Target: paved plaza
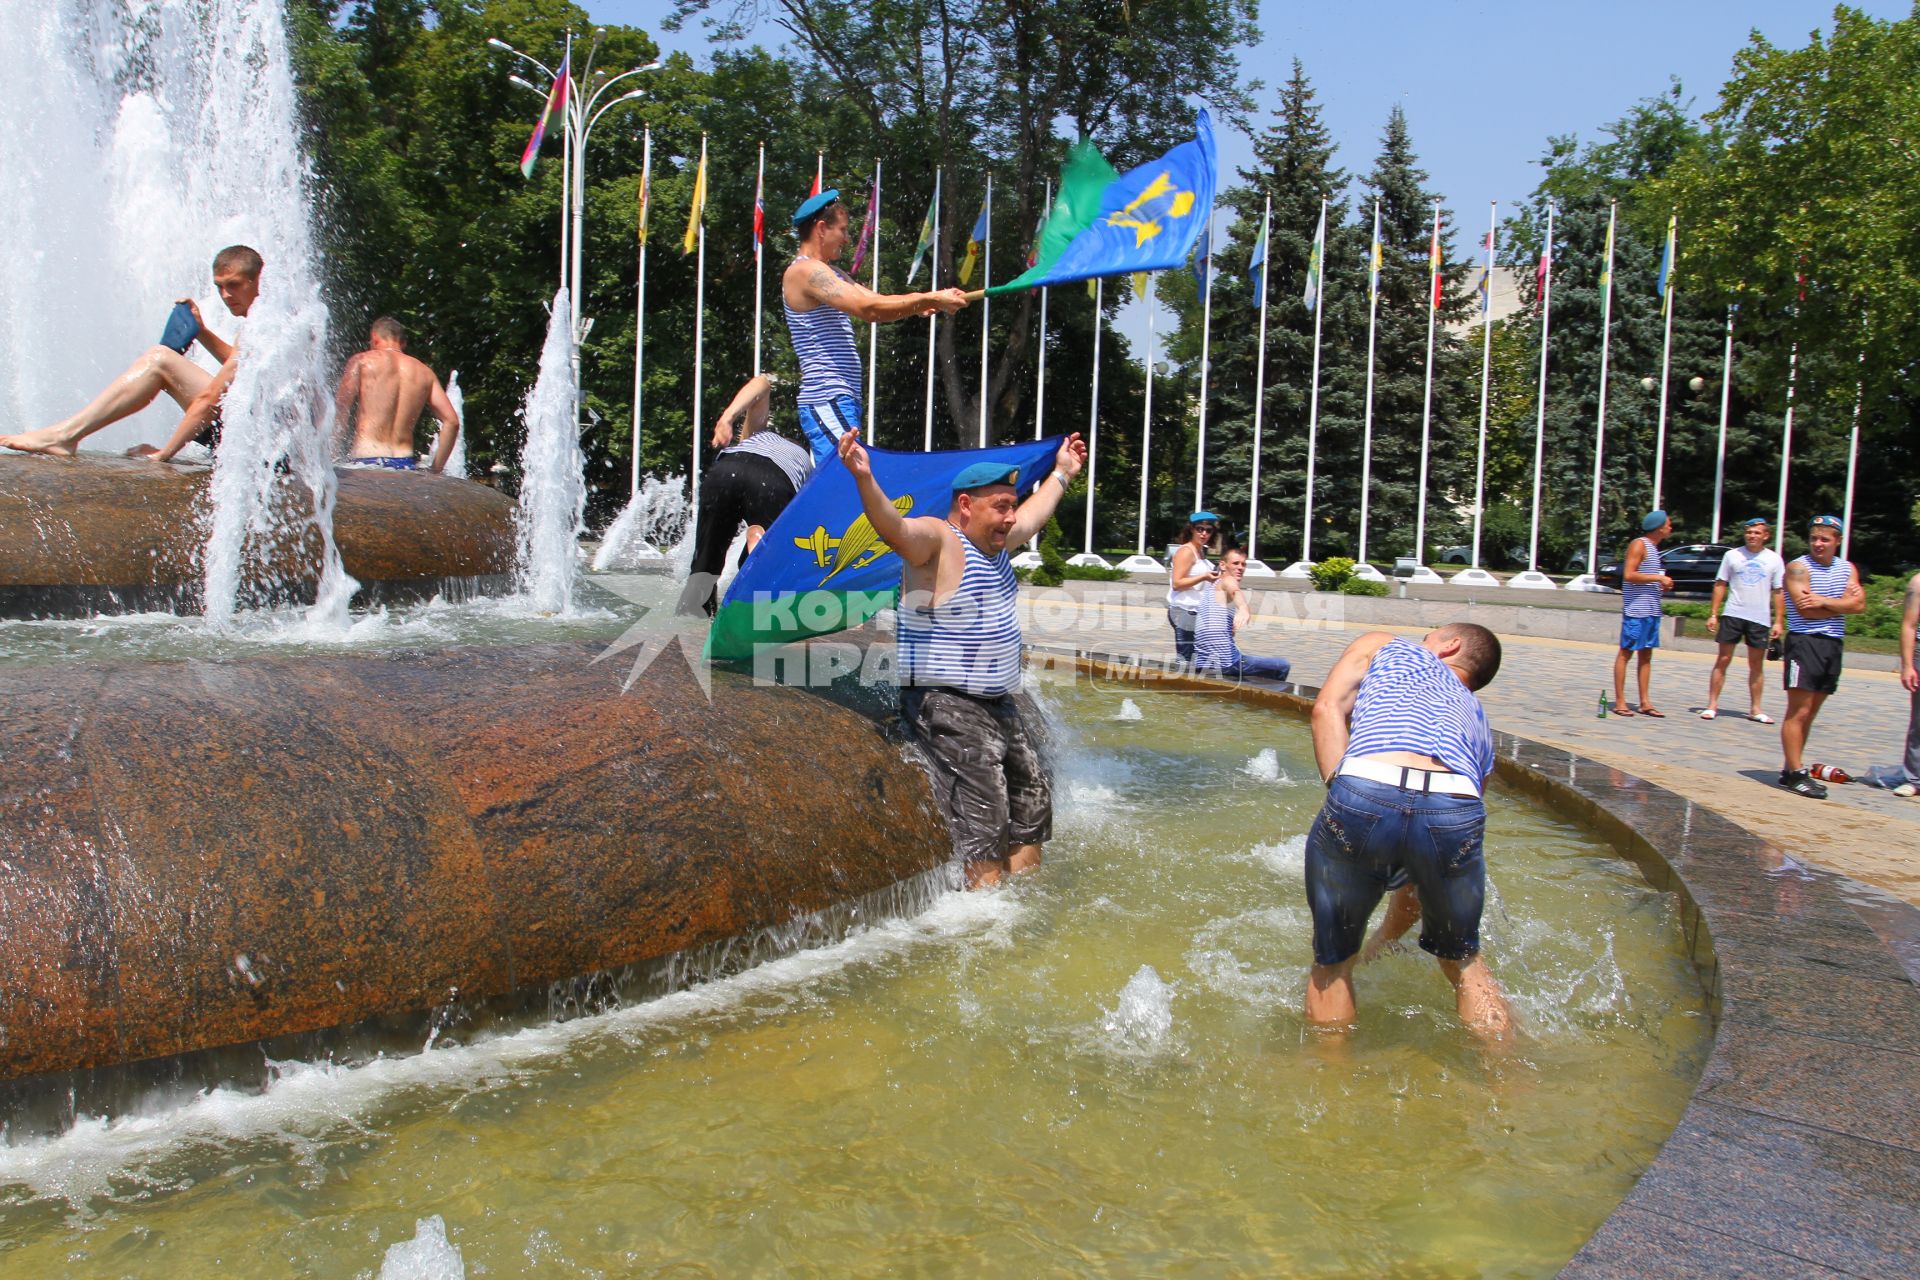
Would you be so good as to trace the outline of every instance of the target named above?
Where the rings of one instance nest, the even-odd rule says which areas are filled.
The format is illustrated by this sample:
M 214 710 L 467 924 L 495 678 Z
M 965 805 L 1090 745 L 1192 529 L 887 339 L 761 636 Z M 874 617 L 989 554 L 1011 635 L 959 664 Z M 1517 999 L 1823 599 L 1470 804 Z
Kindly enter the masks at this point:
M 1700 721 L 1713 656 L 1694 649 L 1663 649 L 1654 659 L 1652 701 L 1668 718 L 1596 716 L 1600 690 L 1611 692 L 1612 645 L 1504 635 L 1505 661 L 1499 677 L 1482 695 L 1494 727 L 1565 748 L 1652 780 L 1706 805 L 1801 859 L 1876 885 L 1920 906 L 1920 802 L 1859 784 L 1833 785 L 1827 802 L 1797 798 L 1774 785 L 1780 767 L 1779 728 L 1747 721 L 1744 652 L 1735 654 L 1717 721 Z M 1071 582 L 1059 590 L 1024 589 L 1028 643 L 1171 657 L 1173 648 L 1160 587 L 1144 584 Z M 1805 758 L 1863 773 L 1868 765 L 1898 763 L 1908 721 L 1909 699 L 1885 658 L 1852 662 L 1815 725 Z M 1288 657 L 1298 682 L 1319 685 L 1342 649 L 1362 630 L 1389 630 L 1417 636 L 1417 628 L 1350 625 L 1323 611 L 1340 598 L 1319 597 L 1310 612 L 1299 594 L 1250 584 L 1254 617 L 1239 642 L 1244 652 Z M 1770 663 L 1763 707 L 1777 719 L 1785 710 L 1778 663 Z

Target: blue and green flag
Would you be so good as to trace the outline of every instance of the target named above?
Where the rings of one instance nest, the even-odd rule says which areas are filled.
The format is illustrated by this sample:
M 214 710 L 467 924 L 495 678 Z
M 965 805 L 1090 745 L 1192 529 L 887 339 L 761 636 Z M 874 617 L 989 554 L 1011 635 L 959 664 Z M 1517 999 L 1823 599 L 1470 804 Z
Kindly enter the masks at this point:
M 1203 109 L 1198 115 L 1196 136 L 1157 159 L 1120 176 L 1090 142 L 1081 141 L 1070 151 L 1035 265 L 1021 276 L 987 290 L 996 295 L 1094 278 L 1175 268 L 1185 264 L 1213 210 L 1217 163 L 1210 115 Z
M 860 625 L 896 602 L 903 565 L 867 519 L 852 475 L 835 455 L 822 463 L 747 558 L 715 614 L 707 645 L 708 656 L 724 659 L 750 659 L 758 648 L 798 641 Z M 1019 470 L 1016 487 L 1023 498 L 1051 473 L 1063 436 L 986 449 L 924 453 L 868 448 L 874 478 L 904 516 L 946 516 L 951 507 L 953 477 L 974 463 L 991 462 Z

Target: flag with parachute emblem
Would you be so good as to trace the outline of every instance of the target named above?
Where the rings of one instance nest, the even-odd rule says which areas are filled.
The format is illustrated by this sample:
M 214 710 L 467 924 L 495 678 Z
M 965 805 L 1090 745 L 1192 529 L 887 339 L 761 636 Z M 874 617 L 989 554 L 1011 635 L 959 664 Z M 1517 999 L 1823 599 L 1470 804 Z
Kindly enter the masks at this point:
M 726 659 L 750 659 L 759 647 L 796 641 L 860 625 L 897 601 L 902 562 L 876 533 L 866 515 L 852 474 L 835 459 L 818 467 L 745 560 L 715 614 L 707 645 L 708 656 Z M 945 515 L 951 507 L 953 477 L 969 466 L 983 461 L 1018 469 L 1015 485 L 1022 499 L 1047 478 L 1065 437 L 985 449 L 936 452 L 899 452 L 868 446 L 873 476 L 905 516 Z

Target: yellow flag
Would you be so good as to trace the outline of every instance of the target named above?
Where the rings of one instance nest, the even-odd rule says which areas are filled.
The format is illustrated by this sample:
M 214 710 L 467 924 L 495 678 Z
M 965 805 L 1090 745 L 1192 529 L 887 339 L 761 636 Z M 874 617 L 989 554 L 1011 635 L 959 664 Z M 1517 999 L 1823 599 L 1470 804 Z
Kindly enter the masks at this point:
M 647 243 L 649 213 L 650 209 L 650 156 L 643 167 L 638 190 L 638 205 L 637 234 L 639 243 L 643 244 Z
M 1146 300 L 1148 295 L 1149 281 L 1149 272 L 1134 272 L 1131 277 L 1135 296 L 1141 300 Z
M 703 135 L 701 156 L 694 186 L 687 229 L 683 241 L 683 253 L 692 254 L 698 245 L 700 228 L 704 215 L 704 206 L 707 196 L 706 140 Z

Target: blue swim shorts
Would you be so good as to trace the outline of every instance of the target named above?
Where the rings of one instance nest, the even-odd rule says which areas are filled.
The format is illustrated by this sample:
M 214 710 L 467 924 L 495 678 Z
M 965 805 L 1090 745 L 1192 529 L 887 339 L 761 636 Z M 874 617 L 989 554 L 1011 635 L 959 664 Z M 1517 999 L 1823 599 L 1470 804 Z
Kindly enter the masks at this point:
M 1623 650 L 1634 651 L 1660 648 L 1660 630 L 1663 619 L 1659 616 L 1637 617 L 1622 615 L 1619 648 Z
M 1485 890 L 1484 837 L 1485 805 L 1479 797 L 1423 793 L 1365 779 L 1337 775 L 1306 839 L 1305 884 L 1313 922 L 1315 963 L 1338 965 L 1359 952 L 1371 913 L 1383 895 L 1406 880 L 1414 884 L 1423 910 L 1419 947 L 1442 959 L 1461 962 L 1477 955 Z
M 798 416 L 816 463 L 820 463 L 836 453 L 840 437 L 850 430 L 859 432 L 863 425 L 863 410 L 859 401 L 850 397 L 839 397 L 829 402 L 798 405 Z
M 418 470 L 418 460 L 414 455 L 405 456 L 377 456 L 351 457 L 346 460 L 346 465 L 355 467 L 397 470 Z

